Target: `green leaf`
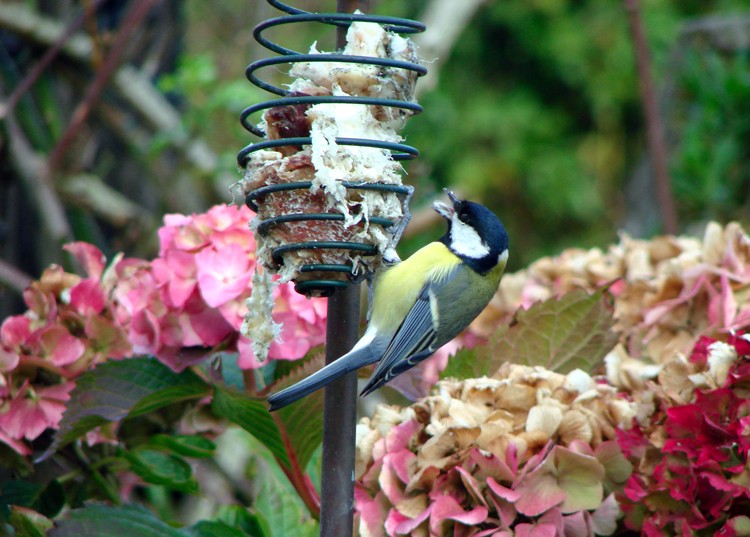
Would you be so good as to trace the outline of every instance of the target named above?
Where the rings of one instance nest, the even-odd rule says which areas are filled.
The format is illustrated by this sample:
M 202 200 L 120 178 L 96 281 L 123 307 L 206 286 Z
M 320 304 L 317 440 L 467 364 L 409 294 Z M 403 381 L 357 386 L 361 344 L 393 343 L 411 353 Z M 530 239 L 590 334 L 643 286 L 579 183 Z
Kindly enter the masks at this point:
M 272 534 L 270 528 L 267 527 L 265 520 L 261 521 L 259 517 L 255 514 L 250 512 L 247 508 L 237 505 L 225 505 L 220 507 L 217 515 L 217 519 L 233 527 L 242 529 L 246 533 L 255 537 L 270 537 Z
M 280 433 L 274 419 L 268 411 L 266 405 L 263 401 L 249 397 L 244 394 L 223 386 L 216 385 L 212 402 L 212 409 L 217 415 L 225 418 L 235 423 L 250 433 L 269 449 L 280 462 L 288 468 L 291 464 Z
M 220 360 L 221 366 L 222 379 L 226 385 L 233 387 L 239 390 L 245 390 L 244 370 L 241 369 L 238 364 L 238 353 L 221 352 L 218 356 Z
M 260 489 L 255 505 L 259 519 L 264 526 L 270 529 L 269 537 L 318 537 L 318 523 L 312 519 L 301 501 L 280 472 L 268 472 L 261 473 Z
M 323 409 L 323 390 L 319 390 L 279 410 L 276 413 L 295 454 L 301 468 L 305 468 L 314 453 L 322 443 Z M 308 361 L 288 375 L 277 384 L 278 388 L 289 386 L 317 371 L 324 365 L 324 356 L 320 355 Z
M 109 422 L 140 415 L 168 405 L 188 400 L 201 398 L 209 394 L 209 387 L 203 380 L 189 369 L 177 374 L 156 359 L 143 357 L 116 361 L 110 360 L 83 374 L 77 381 L 66 410 L 52 444 L 42 458 L 47 456 L 97 426 Z
M 57 521 L 54 528 L 48 532 L 48 537 L 185 537 L 185 533 L 168 525 L 144 509 L 136 506 L 111 507 L 104 505 L 97 504 L 70 511 Z
M 490 342 L 497 344 L 495 354 L 502 362 L 507 361 L 530 366 L 541 366 L 560 373 L 567 373 L 575 369 L 591 372 L 612 349 L 617 342 L 617 335 L 612 329 L 614 324 L 611 298 L 606 287 L 590 294 L 583 290 L 571 292 L 557 299 L 551 299 L 521 311 L 516 316 L 516 323 L 503 334 L 498 333 Z
M 224 386 L 216 386 L 211 410 L 218 415 L 226 418 L 243 428 L 265 445 L 287 472 L 295 468 L 304 469 L 322 442 L 322 417 L 323 395 L 321 390 L 274 413 L 268 413 L 266 402 Z M 318 356 L 299 367 L 275 386 L 289 385 L 318 369 L 322 366 L 323 356 Z
M 12 480 L 4 482 L 0 489 L 0 506 L 2 519 L 7 520 L 11 514 L 9 507 L 15 505 L 26 507 L 30 507 L 41 493 L 43 488 L 41 485 L 21 480 Z
M 452 358 L 441 377 L 471 378 L 493 375 L 504 362 L 533 366 L 541 366 L 560 373 L 566 373 L 578 368 L 590 373 L 614 346 L 618 336 L 613 330 L 613 310 L 606 286 L 590 295 L 584 290 L 574 291 L 563 296 L 535 304 L 527 310 L 518 310 L 511 326 L 502 326 L 491 336 L 488 345 L 468 351 L 462 351 Z
M 483 356 L 480 358 L 479 354 L 484 355 L 488 353 L 481 351 L 484 349 L 469 349 L 463 348 L 458 350 L 454 356 L 450 358 L 446 367 L 440 374 L 440 379 L 451 378 L 461 379 L 476 378 L 484 376 L 490 376 L 494 371 L 490 370 L 492 359 L 488 356 Z
M 180 457 L 157 450 L 143 447 L 126 452 L 125 458 L 131 463 L 131 470 L 141 477 L 146 482 L 167 487 L 171 489 L 189 493 L 197 493 L 198 485 L 192 475 L 192 470 L 189 464 Z
M 10 524 L 15 530 L 15 537 L 44 537 L 45 533 L 54 525 L 50 519 L 33 510 L 16 506 L 11 507 Z
M 306 467 L 306 472 L 319 494 L 321 489 L 322 471 L 322 443 L 314 452 L 309 462 Z
M 248 534 L 241 530 L 220 521 L 208 521 L 204 520 L 199 522 L 186 530 L 185 533 L 190 537 L 248 537 Z
M 158 434 L 150 439 L 149 444 L 153 446 L 165 448 L 181 456 L 197 458 L 206 458 L 212 456 L 216 448 L 216 444 L 207 438 L 199 436 L 183 435 L 174 435 Z
M 324 363 L 324 346 L 318 346 L 309 350 L 307 354 L 299 360 L 289 361 L 291 360 L 278 360 L 273 363 L 274 367 L 273 372 L 274 379 L 282 382 L 276 386 L 280 386 L 286 383 L 286 377 L 292 377 L 299 374 L 300 367 L 307 367 L 311 362 L 317 366 L 313 371 L 319 369 Z
M 7 509 L 7 506 L 18 506 L 32 509 L 47 517 L 53 517 L 58 514 L 65 504 L 66 499 L 63 487 L 57 480 L 53 480 L 45 485 L 18 480 L 19 481 L 6 481 L 0 490 L 0 505 Z M 6 520 L 11 513 L 6 510 L 0 513 Z

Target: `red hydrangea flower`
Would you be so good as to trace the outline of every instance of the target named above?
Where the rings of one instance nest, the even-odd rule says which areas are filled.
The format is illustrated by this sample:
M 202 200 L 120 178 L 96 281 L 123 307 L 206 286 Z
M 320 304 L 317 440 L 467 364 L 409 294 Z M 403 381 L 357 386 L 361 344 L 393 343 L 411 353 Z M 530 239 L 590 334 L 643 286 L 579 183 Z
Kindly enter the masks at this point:
M 750 363 L 747 359 L 746 341 L 742 335 L 734 334 L 728 340 L 733 348 L 709 338 L 701 338 L 691 356 L 691 362 L 706 370 L 716 363 L 715 355 L 721 352 L 722 360 L 728 355 L 734 357 L 721 386 L 705 389 L 696 389 L 693 400 L 685 404 L 669 404 L 665 401 L 661 409 L 651 417 L 650 423 L 636 426 L 628 433 L 620 432 L 617 437 L 624 452 L 640 471 L 630 476 L 623 493 L 618 499 L 626 515 L 626 525 L 647 535 L 740 535 L 737 529 L 746 527 L 743 516 L 750 511 L 750 442 L 748 386 Z

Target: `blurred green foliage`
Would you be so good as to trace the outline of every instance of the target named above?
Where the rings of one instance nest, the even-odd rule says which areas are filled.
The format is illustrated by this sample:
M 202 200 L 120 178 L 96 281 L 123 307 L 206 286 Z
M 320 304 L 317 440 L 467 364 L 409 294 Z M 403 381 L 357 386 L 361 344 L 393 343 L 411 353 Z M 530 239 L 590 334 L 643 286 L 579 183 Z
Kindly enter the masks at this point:
M 212 54 L 205 52 L 198 52 L 194 54 L 185 54 L 180 57 L 175 72 L 161 76 L 157 82 L 160 90 L 180 101 L 185 111 L 183 118 L 184 131 L 191 137 L 206 137 L 207 128 L 216 133 L 219 138 L 211 138 L 211 144 L 224 157 L 231 152 L 232 158 L 228 163 L 226 158 L 221 159 L 223 164 L 231 164 L 234 160 L 236 137 L 231 136 L 238 126 L 238 117 L 250 100 L 261 100 L 265 98 L 262 91 L 249 84 L 241 76 L 240 70 L 233 79 L 222 78 L 216 60 Z M 156 137 L 153 150 L 157 151 L 168 146 L 166 139 Z
M 409 122 L 403 134 L 421 151 L 421 158 L 407 165 L 408 181 L 418 186 L 414 209 L 425 205 L 442 186 L 452 186 L 468 196 L 483 200 L 500 214 L 519 248 L 513 249 L 513 269 L 569 246 L 603 245 L 613 240 L 630 215 L 623 191 L 634 170 L 645 157 L 642 117 L 626 13 L 622 2 L 607 0 L 507 0 L 488 2 L 481 7 L 441 65 L 437 85 L 419 98 L 426 111 Z M 703 218 L 737 216 L 747 173 L 748 121 L 748 66 L 745 56 L 719 58 L 710 48 L 683 51 L 691 58 L 675 81 L 665 80 L 681 28 L 686 21 L 702 16 L 739 14 L 748 5 L 741 0 L 687 1 L 681 0 L 649 0 L 640 2 L 658 85 L 677 83 L 685 116 L 669 128 L 677 142 L 673 148 L 674 186 L 684 225 Z M 196 54 L 205 68 L 211 57 L 226 68 L 232 61 L 235 71 L 223 71 L 232 89 L 247 61 L 274 54 L 250 42 L 251 53 L 236 61 L 212 49 Z M 314 25 L 300 25 L 295 31 L 273 34 L 274 39 L 300 51 L 327 32 Z M 422 19 L 429 2 L 374 1 L 376 13 Z M 204 102 L 206 111 L 223 98 L 221 91 L 203 94 L 194 85 L 187 102 Z M 191 27 L 201 26 L 209 8 L 190 3 Z M 333 2 L 314 1 L 296 5 L 308 10 L 331 11 Z M 271 98 L 248 84 L 246 105 Z M 406 241 L 404 254 L 424 243 L 425 236 Z M 212 124 L 208 117 L 198 123 L 205 137 Z M 280 14 L 270 9 L 267 16 Z
M 730 55 L 723 55 L 714 50 L 689 50 L 685 59 L 685 67 L 675 105 L 675 122 L 680 134 L 673 162 L 673 177 L 675 192 L 681 202 L 684 216 L 691 219 L 708 218 L 726 220 L 747 217 L 750 199 L 750 66 L 748 50 Z

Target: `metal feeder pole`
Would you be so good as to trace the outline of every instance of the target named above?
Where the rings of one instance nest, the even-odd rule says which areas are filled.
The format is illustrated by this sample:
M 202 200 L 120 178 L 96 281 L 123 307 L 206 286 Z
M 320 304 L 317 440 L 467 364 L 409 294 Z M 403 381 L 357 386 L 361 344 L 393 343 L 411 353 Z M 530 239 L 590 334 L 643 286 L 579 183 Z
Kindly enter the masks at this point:
M 353 530 L 353 509 L 356 417 L 357 401 L 357 375 L 355 371 L 329 384 L 324 391 L 323 443 L 322 452 L 321 501 L 320 532 L 321 537 L 351 537 Z M 360 284 L 338 289 L 328 298 L 326 344 L 326 364 L 332 362 L 350 350 L 359 339 L 360 299 Z M 357 9 L 368 11 L 368 0 L 337 0 L 337 13 L 350 13 Z M 347 28 L 340 26 L 337 30 L 337 49 L 345 47 Z

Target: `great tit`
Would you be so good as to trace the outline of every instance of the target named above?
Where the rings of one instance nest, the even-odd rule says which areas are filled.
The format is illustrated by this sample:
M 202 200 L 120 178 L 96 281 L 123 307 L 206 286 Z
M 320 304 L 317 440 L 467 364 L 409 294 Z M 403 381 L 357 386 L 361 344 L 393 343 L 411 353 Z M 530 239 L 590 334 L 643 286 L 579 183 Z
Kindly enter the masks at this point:
M 448 221 L 448 230 L 442 238 L 423 247 L 407 259 L 379 273 L 375 278 L 370 320 L 364 335 L 349 352 L 305 379 L 269 397 L 270 411 L 277 410 L 317 390 L 345 374 L 375 362 L 380 361 L 360 395 L 366 395 L 424 360 L 463 331 L 487 305 L 497 290 L 508 259 L 509 238 L 503 225 L 493 212 L 478 203 L 458 199 L 452 192 L 445 190 L 451 203 L 434 202 L 433 208 Z

